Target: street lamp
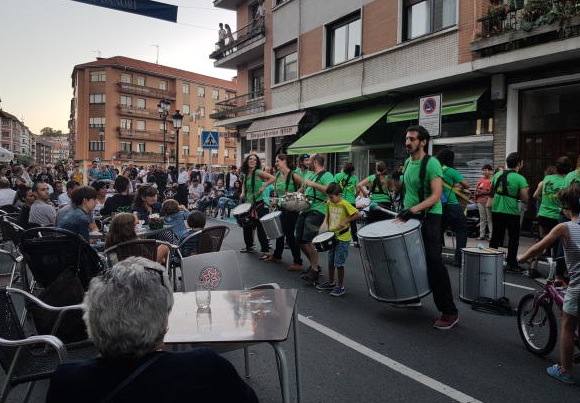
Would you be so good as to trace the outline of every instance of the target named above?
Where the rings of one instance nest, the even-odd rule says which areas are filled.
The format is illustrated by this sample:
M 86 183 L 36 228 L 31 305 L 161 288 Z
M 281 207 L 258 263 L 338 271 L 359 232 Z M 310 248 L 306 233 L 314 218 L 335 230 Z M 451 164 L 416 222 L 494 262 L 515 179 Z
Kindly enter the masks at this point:
M 166 99 L 159 100 L 158 106 L 158 111 L 160 116 L 163 121 L 163 165 L 166 166 L 166 135 L 167 131 L 166 122 L 170 107 L 170 101 Z
M 100 144 L 99 150 L 100 148 L 100 156 L 101 162 L 103 162 L 104 148 L 104 141 L 105 131 L 104 127 L 101 127 L 98 134 L 99 134 L 100 143 L 99 146 Z
M 179 131 L 182 126 L 183 117 L 182 113 L 181 115 L 178 109 L 175 113 L 172 117 L 173 121 L 173 125 L 176 132 L 176 144 L 175 148 L 176 156 L 176 169 L 179 174 Z

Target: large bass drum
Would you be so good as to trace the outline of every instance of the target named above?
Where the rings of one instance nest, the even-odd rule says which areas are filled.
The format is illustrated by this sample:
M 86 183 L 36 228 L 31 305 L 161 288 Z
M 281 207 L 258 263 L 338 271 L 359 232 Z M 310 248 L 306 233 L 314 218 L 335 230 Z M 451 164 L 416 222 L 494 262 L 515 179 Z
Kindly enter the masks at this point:
M 364 273 L 370 296 L 382 302 L 402 302 L 423 297 L 430 293 L 425 256 L 425 252 L 420 229 L 421 223 L 417 220 L 412 219 L 406 222 L 395 222 L 395 220 L 386 220 L 370 224 L 360 229 L 358 235 Z
M 488 298 L 494 300 L 498 300 L 504 297 L 504 277 L 503 262 L 505 257 L 504 253 L 493 249 L 481 249 L 472 247 L 462 249 L 463 259 L 459 277 L 459 296 L 462 301 L 470 303 L 475 301 L 480 298 Z
M 260 222 L 268 239 L 276 239 L 284 236 L 281 219 L 282 212 L 278 211 L 274 211 L 267 214 L 260 218 Z

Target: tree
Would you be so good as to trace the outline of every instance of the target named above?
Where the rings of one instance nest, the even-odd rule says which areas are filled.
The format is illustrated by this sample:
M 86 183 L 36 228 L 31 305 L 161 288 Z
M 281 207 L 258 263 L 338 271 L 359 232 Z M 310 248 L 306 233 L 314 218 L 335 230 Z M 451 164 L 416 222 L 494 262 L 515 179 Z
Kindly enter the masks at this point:
M 54 130 L 53 128 L 49 127 L 44 127 L 44 128 L 40 130 L 40 132 L 42 136 L 53 137 L 62 136 L 63 134 L 61 130 Z

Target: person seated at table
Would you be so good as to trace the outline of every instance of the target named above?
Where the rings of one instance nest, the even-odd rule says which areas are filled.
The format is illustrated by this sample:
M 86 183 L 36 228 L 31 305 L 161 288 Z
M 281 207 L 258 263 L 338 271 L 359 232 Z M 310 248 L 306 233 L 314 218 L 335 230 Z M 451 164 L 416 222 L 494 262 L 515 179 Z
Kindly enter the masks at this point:
M 99 213 L 104 206 L 104 205 L 108 195 L 108 189 L 109 183 L 104 181 L 99 180 L 92 183 L 92 187 L 97 191 L 97 202 L 94 209 L 94 214 L 98 216 L 103 214 Z
M 203 192 L 201 196 L 197 201 L 195 209 L 199 211 L 203 212 L 211 205 L 212 197 L 213 184 L 211 182 L 207 181 L 203 183 Z
M 187 231 L 185 224 L 185 222 L 188 218 L 189 212 L 185 206 L 181 205 L 174 199 L 168 199 L 163 202 L 160 213 L 163 215 L 164 225 L 170 225 L 173 233 L 176 239 L 180 239 Z
M 61 364 L 52 377 L 47 394 L 47 403 L 91 402 L 175 402 L 206 401 L 248 403 L 259 402 L 253 389 L 243 381 L 232 364 L 209 348 L 202 348 L 179 352 L 165 351 L 163 341 L 174 299 L 169 279 L 162 266 L 142 257 L 131 257 L 120 262 L 100 276 L 93 278 L 84 300 L 85 313 L 83 318 L 90 338 L 100 353 L 98 358 Z
M 186 238 L 191 235 L 196 233 L 204 229 L 206 224 L 206 218 L 205 214 L 199 211 L 192 211 L 187 218 L 187 224 L 189 229 L 180 239 L 180 243 Z M 182 256 L 190 256 L 196 254 L 198 249 L 199 243 L 199 237 L 194 237 L 187 241 L 181 248 L 181 252 Z
M 25 229 L 29 228 L 29 219 L 30 209 L 32 204 L 35 200 L 35 195 L 31 188 L 32 187 L 21 185 L 16 192 L 15 198 L 13 204 L 21 209 L 20 210 L 17 220 L 17 224 L 21 227 Z
M 139 216 L 139 220 L 143 220 L 145 225 L 149 223 L 149 216 L 152 214 L 159 213 L 161 205 L 157 200 L 158 194 L 156 187 L 147 185 L 145 186 L 140 186 L 136 192 L 133 204 L 131 207 L 131 211 Z
M 67 214 L 58 222 L 57 227 L 71 231 L 80 235 L 89 243 L 89 234 L 90 224 L 95 222 L 92 218 L 91 213 L 95 206 L 97 197 L 97 191 L 92 187 L 88 186 L 84 186 L 76 189 L 72 194 L 71 201 L 72 208 L 70 208 Z
M 100 212 L 101 216 L 108 216 L 113 213 L 122 212 L 130 212 L 134 199 L 134 195 L 130 194 L 130 178 L 120 175 L 116 177 L 113 187 L 117 193 L 106 199 L 103 207 Z
M 130 213 L 118 213 L 112 219 L 105 240 L 105 249 L 106 249 L 124 242 L 140 239 L 136 232 L 136 226 L 139 225 L 139 221 L 135 215 Z M 157 248 L 156 259 L 158 263 L 165 263 L 166 260 L 170 252 L 169 248 L 165 245 L 159 245 Z
M 63 208 L 71 203 L 71 196 L 73 191 L 81 185 L 78 182 L 74 181 L 69 181 L 66 185 L 66 191 L 62 193 L 58 196 L 58 204 L 59 208 Z
M 224 219 L 226 209 L 230 210 L 238 205 L 242 190 L 241 182 L 240 180 L 236 180 L 233 185 L 233 189 L 226 191 L 224 196 L 219 198 L 217 206 L 217 212 L 221 214 L 221 218 Z M 229 218 L 229 211 L 228 216 Z

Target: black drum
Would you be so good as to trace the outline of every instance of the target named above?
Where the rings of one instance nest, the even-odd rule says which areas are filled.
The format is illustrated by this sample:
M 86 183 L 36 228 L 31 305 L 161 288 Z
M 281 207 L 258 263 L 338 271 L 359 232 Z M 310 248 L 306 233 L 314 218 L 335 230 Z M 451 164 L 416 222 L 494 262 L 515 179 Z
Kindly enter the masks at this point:
M 237 206 L 231 211 L 239 226 L 243 228 L 252 227 L 255 223 L 255 219 L 252 215 L 252 203 L 242 203 Z

